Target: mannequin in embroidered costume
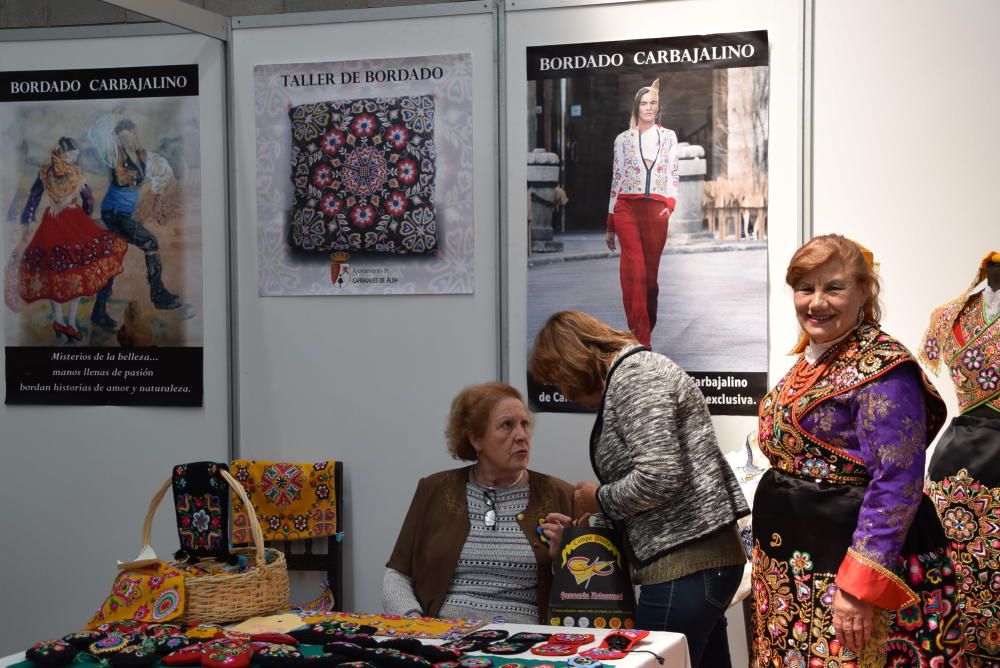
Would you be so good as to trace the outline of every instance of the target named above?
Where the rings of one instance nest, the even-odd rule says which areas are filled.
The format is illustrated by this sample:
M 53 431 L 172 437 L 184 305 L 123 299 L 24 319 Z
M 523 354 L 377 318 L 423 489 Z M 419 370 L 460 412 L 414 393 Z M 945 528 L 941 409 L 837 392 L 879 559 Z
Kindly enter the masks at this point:
M 759 410 L 759 444 L 773 466 L 762 478 L 755 496 L 753 520 L 753 666 L 965 666 L 954 598 L 955 580 L 944 534 L 930 499 L 922 494 L 925 449 L 943 423 L 945 406 L 906 348 L 879 328 L 878 282 L 870 252 L 837 234 L 815 238 L 795 252 L 785 278 L 794 291 L 797 316 L 806 336 L 795 351 L 802 353 L 790 371 L 762 401 Z
M 935 448 L 928 472 L 928 494 L 934 502 L 951 545 L 958 584 L 959 603 L 969 665 L 975 667 L 1000 666 L 1000 485 L 1000 253 L 992 252 L 985 256 L 968 291 L 934 311 L 920 351 L 921 360 L 934 372 L 938 372 L 943 364 L 948 369 L 956 391 L 960 414 L 951 421 Z
M 108 172 L 110 183 L 101 205 L 101 219 L 109 230 L 144 252 L 151 302 L 156 309 L 175 309 L 183 306 L 182 300 L 164 287 L 157 237 L 140 222 L 133 218 L 143 188 L 148 182 L 154 198 L 153 211 L 158 223 L 164 223 L 160 196 L 174 179 L 173 170 L 165 158 L 140 146 L 134 122 L 127 118 L 119 121 L 111 114 L 105 114 L 96 121 L 88 134 Z M 98 293 L 91 315 L 91 322 L 106 329 L 115 329 L 119 324 L 107 314 L 107 303 L 113 291 L 113 280 L 109 280 Z M 193 313 L 186 309 L 184 317 L 191 317 Z
M 640 88 L 633 101 L 630 128 L 615 138 L 612 182 L 607 220 L 606 242 L 609 250 L 616 251 L 616 236 L 621 247 L 620 280 L 624 307 L 629 328 L 642 345 L 650 346 L 651 333 L 657 321 L 659 263 L 666 242 L 669 217 L 675 208 L 679 189 L 678 162 L 678 142 L 674 132 L 658 125 L 659 101 L 659 80 L 648 87 Z
M 50 154 L 48 161 L 41 166 L 21 216 L 21 222 L 25 227 L 25 236 L 29 234 L 43 195 L 47 196 L 48 206 L 21 255 L 18 279 L 19 294 L 27 303 L 45 299 L 52 303 L 53 329 L 57 340 L 61 334 L 69 342 L 82 340 L 83 335 L 77 327 L 76 316 L 81 296 L 94 294 L 108 281 L 124 270 L 122 262 L 127 246 L 113 234 L 100 228 L 91 218 L 94 200 L 90 187 L 85 183 L 83 173 L 77 164 L 80 149 L 72 138 L 62 137 Z M 68 303 L 68 321 L 64 319 L 63 308 Z

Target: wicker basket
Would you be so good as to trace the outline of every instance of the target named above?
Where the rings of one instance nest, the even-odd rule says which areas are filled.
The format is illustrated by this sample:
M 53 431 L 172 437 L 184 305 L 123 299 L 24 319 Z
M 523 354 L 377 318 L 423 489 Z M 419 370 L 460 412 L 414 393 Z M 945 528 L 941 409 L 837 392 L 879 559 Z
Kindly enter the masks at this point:
M 242 485 L 224 469 L 219 472 L 237 494 L 248 511 L 254 543 L 254 547 L 232 549 L 233 554 L 251 556 L 254 566 L 245 572 L 234 574 L 225 572 L 195 576 L 185 575 L 186 603 L 184 613 L 178 620 L 190 623 L 221 623 L 235 621 L 288 608 L 289 587 L 286 560 L 282 551 L 264 547 L 264 541 L 258 518 Z M 143 525 L 142 542 L 143 548 L 150 546 L 153 517 L 163 497 L 173 484 L 169 478 L 152 499 Z M 265 551 L 271 562 L 265 562 Z

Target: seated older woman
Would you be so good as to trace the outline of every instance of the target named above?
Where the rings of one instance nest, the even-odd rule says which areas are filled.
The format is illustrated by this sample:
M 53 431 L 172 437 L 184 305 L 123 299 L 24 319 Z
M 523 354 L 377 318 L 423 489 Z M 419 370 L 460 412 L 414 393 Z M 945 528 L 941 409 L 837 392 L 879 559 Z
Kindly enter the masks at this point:
M 389 561 L 383 584 L 383 603 L 385 612 L 455 618 L 490 619 L 500 617 L 511 623 L 538 623 L 544 616 L 551 580 L 549 546 L 539 540 L 538 521 L 552 511 L 572 515 L 573 487 L 562 480 L 529 470 L 532 418 L 516 388 L 496 381 L 467 387 L 453 400 L 446 435 L 449 452 L 457 459 L 471 461 L 472 465 L 436 473 L 420 480 Z

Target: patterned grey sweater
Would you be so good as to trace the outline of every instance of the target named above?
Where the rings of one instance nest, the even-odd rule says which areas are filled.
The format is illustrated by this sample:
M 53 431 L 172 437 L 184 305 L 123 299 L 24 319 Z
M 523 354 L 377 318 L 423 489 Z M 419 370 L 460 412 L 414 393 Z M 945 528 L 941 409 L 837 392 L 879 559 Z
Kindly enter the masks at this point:
M 643 566 L 677 548 L 730 525 L 751 512 L 735 477 L 719 448 L 706 403 L 698 386 L 679 366 L 663 355 L 645 350 L 627 354 L 638 346 L 629 346 L 620 351 L 606 381 L 606 390 L 591 437 L 591 462 L 601 483 L 596 496 L 604 514 L 625 527 L 635 566 Z

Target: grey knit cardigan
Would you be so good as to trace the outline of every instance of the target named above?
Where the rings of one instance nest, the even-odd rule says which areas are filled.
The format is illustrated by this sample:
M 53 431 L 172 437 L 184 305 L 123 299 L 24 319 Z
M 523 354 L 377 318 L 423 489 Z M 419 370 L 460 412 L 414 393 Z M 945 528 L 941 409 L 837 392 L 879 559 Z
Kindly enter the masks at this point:
M 695 382 L 668 357 L 638 346 L 629 346 L 620 351 L 611 365 L 590 442 L 591 463 L 600 482 L 596 496 L 603 512 L 620 530 L 624 524 L 634 566 L 643 567 L 677 548 L 725 528 L 751 512 L 735 476 L 719 448 L 705 399 Z

